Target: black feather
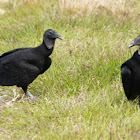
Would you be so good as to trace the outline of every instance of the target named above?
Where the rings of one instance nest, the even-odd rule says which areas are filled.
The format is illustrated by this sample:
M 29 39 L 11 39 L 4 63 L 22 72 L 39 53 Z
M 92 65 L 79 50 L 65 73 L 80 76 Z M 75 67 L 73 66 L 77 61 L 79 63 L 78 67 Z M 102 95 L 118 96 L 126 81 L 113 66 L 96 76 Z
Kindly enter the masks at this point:
M 3 86 L 11 86 L 15 85 L 22 88 L 26 95 L 27 90 L 27 86 L 35 80 L 37 76 L 43 73 L 49 68 L 51 64 L 51 60 L 49 57 L 51 54 L 53 50 L 56 38 L 60 38 L 61 40 L 61 36 L 59 35 L 54 31 L 50 29 L 49 29 L 47 30 L 46 30 L 43 37 L 43 41 L 41 45 L 37 47 L 33 48 L 20 48 L 9 51 L 5 53 L 0 56 L 0 85 Z M 48 47 L 47 44 L 51 45 L 51 49 L 49 45 Z
M 133 54 L 132 58 L 131 58 L 122 64 L 121 69 L 121 73 L 123 86 L 126 96 L 128 100 L 133 100 L 137 98 L 139 98 L 139 102 L 140 100 L 140 72 L 140 56 L 139 52 L 140 50 L 138 50 Z M 140 46 L 140 36 L 138 36 L 138 37 L 134 39 L 134 41 L 128 46 L 131 47 L 136 45 Z

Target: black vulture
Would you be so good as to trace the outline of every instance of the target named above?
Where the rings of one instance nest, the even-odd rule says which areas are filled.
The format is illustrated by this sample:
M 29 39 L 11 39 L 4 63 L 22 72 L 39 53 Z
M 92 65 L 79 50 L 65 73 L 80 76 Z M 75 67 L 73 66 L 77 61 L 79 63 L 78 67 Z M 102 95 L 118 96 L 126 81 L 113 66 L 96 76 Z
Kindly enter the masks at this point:
M 128 100 L 133 100 L 137 98 L 139 102 L 137 107 L 139 108 L 140 100 L 140 47 L 139 48 L 136 52 L 135 52 L 131 58 L 122 64 L 121 69 L 121 74 L 123 86 L 126 96 Z M 132 43 L 127 47 L 130 48 L 136 45 L 140 46 L 140 40 L 140 35 L 134 39 Z
M 41 45 L 37 47 L 31 48 L 19 48 L 9 51 L 5 53 L 0 56 L 0 85 L 3 86 L 11 86 L 15 85 L 22 88 L 26 96 L 32 98 L 30 99 L 34 99 L 34 97 L 27 89 L 28 85 L 34 81 L 37 77 L 38 75 L 42 74 L 50 67 L 51 63 L 51 59 L 49 56 L 51 55 L 54 48 L 55 40 L 57 38 L 62 39 L 60 35 L 53 30 L 51 29 L 47 29 L 49 30 L 46 30 L 43 36 L 43 41 Z

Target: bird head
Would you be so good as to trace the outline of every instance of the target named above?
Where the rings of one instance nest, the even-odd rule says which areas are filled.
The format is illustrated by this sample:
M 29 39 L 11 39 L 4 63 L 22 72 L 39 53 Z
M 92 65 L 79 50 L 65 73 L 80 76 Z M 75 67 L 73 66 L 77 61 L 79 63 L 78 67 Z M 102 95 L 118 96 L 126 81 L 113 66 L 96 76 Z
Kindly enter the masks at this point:
M 130 48 L 136 45 L 139 46 L 140 46 L 140 35 L 136 37 L 128 46 L 128 48 Z
M 47 29 L 49 30 L 46 30 L 43 36 L 43 39 L 47 48 L 50 49 L 52 49 L 54 45 L 55 41 L 56 38 L 57 40 L 57 38 L 62 40 L 63 39 L 58 33 L 51 29 Z

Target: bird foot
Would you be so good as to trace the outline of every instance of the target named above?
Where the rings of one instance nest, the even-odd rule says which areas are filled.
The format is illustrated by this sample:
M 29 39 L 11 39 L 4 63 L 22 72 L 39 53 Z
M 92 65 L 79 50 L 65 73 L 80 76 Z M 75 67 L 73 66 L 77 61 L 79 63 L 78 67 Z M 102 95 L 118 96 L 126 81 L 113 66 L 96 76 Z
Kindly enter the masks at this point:
M 139 111 L 140 110 L 139 103 L 137 106 L 137 111 Z
M 33 96 L 28 90 L 27 92 L 27 97 L 30 101 L 30 98 L 33 102 L 34 101 L 36 100 L 35 96 Z

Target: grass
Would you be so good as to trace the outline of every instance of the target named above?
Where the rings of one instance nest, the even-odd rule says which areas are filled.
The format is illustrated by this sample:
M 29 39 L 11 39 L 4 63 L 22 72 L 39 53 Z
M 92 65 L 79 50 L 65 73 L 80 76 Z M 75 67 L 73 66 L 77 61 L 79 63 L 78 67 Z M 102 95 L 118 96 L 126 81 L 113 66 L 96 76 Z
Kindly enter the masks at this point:
M 69 11 L 71 13 L 75 13 L 82 14 L 84 13 L 89 14 L 102 12 L 102 13 L 104 12 L 108 14 L 113 14 L 111 15 L 117 16 L 121 14 L 133 14 L 137 12 L 138 12 L 138 8 L 140 5 L 138 0 L 117 0 L 119 1 L 111 0 L 99 0 L 101 1 L 95 0 L 64 0 L 59 0 L 59 2 L 60 6 L 63 11 Z
M 0 16 L 0 52 L 1 54 L 12 49 L 20 47 L 28 47 L 36 46 L 41 44 L 44 31 L 49 28 L 56 30 L 64 39 L 64 41 L 56 40 L 54 52 L 51 56 L 52 60 L 52 64 L 48 71 L 47 71 L 36 79 L 29 87 L 30 92 L 38 97 L 38 101 L 35 103 L 29 103 L 25 97 L 15 102 L 11 101 L 13 98 L 23 94 L 22 89 L 15 87 L 0 87 L 0 139 L 10 139 L 19 140 L 32 139 L 36 140 L 57 139 L 114 139 L 118 140 L 123 139 L 128 139 L 136 140 L 140 138 L 140 113 L 136 109 L 136 104 L 127 101 L 122 87 L 120 75 L 120 67 L 122 63 L 131 57 L 137 48 L 135 47 L 131 50 L 127 49 L 127 45 L 139 34 L 139 13 L 131 12 L 131 10 L 138 11 L 138 1 L 134 1 L 135 5 L 130 5 L 133 7 L 124 8 L 125 14 L 121 12 L 107 13 L 108 10 L 95 7 L 96 9 L 93 13 L 85 10 L 78 12 L 73 7 L 69 12 L 69 7 L 63 7 L 63 1 L 28 0 L 13 0 L 8 3 L 3 3 L 0 8 L 2 8 L 7 12 L 2 16 Z M 70 4 L 73 0 L 69 0 Z

